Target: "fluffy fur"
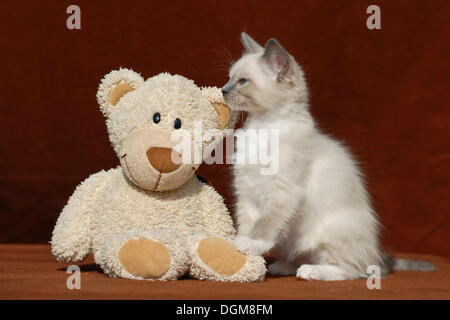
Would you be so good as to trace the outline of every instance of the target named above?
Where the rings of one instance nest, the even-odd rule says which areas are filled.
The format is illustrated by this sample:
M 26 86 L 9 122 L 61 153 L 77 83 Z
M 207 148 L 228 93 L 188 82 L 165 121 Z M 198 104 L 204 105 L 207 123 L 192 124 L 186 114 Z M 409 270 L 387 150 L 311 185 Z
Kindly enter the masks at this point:
M 194 174 L 198 167 L 188 163 L 186 171 L 182 166 L 170 173 L 157 172 L 156 176 L 148 173 L 155 171 L 146 155 L 146 151 L 154 147 L 167 147 L 175 118 L 181 119 L 183 128 L 193 134 L 194 120 L 202 120 L 205 129 L 218 130 L 218 114 L 212 104 L 216 101 L 224 103 L 218 88 L 199 88 L 193 82 L 181 76 L 164 73 L 144 81 L 138 74 L 131 70 L 121 69 L 104 76 L 97 95 L 101 110 L 106 115 L 110 141 L 122 164 L 116 168 L 93 174 L 77 187 L 58 219 L 51 240 L 52 252 L 59 261 L 75 262 L 80 261 L 89 253 L 93 253 L 95 260 L 109 276 L 135 279 L 158 280 L 174 280 L 188 272 L 197 279 L 224 281 L 263 281 L 266 270 L 264 258 L 248 256 L 244 266 L 232 275 L 219 274 L 197 256 L 197 244 L 202 238 L 215 237 L 230 240 L 236 236 L 232 220 L 221 196 L 210 186 L 200 182 Z M 157 278 L 146 278 L 129 272 L 120 260 L 120 252 L 126 242 L 137 239 L 147 239 L 164 245 L 170 253 L 170 265 L 165 273 Z M 161 114 L 161 120 L 156 124 L 152 119 L 156 112 Z M 109 97 L 123 95 L 114 106 Z M 118 86 L 126 87 L 128 91 L 115 91 Z M 155 180 L 162 185 L 164 189 L 155 187 Z M 205 148 L 209 143 L 205 142 L 201 148 Z M 140 251 L 136 260 L 143 256 Z M 145 256 L 146 262 L 153 258 Z
M 234 186 L 237 198 L 236 213 L 238 225 L 238 236 L 233 243 L 242 252 L 257 255 L 272 250 L 280 259 L 268 267 L 270 273 L 279 275 L 296 274 L 298 278 L 321 280 L 340 280 L 367 277 L 366 270 L 369 265 L 378 265 L 384 275 L 396 267 L 402 269 L 432 270 L 433 266 L 427 263 L 398 263 L 382 253 L 379 240 L 380 223 L 371 205 L 361 172 L 348 149 L 343 144 L 319 131 L 309 111 L 308 92 L 302 70 L 291 55 L 274 39 L 269 40 L 264 48 L 243 32 L 241 40 L 245 49 L 244 55 L 230 68 L 230 80 L 222 89 L 225 100 L 231 108 L 249 112 L 243 129 L 278 129 L 280 145 L 279 156 L 279 172 L 274 175 L 260 175 L 260 165 L 246 164 L 234 165 Z M 247 154 L 250 150 L 240 145 L 238 140 L 237 153 Z

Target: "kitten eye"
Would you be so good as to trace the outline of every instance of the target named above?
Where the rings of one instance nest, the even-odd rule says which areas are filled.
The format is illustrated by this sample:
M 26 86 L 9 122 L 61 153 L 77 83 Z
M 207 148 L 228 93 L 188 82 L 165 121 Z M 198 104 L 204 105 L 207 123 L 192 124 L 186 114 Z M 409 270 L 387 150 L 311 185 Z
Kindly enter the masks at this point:
M 174 128 L 176 129 L 180 129 L 181 127 L 181 120 L 178 118 L 177 117 L 174 121 Z
M 248 79 L 244 78 L 240 78 L 238 81 L 239 85 L 241 85 L 241 86 L 247 83 L 248 81 Z
M 153 116 L 153 121 L 156 125 L 157 124 L 161 121 L 161 117 L 160 113 L 155 113 Z

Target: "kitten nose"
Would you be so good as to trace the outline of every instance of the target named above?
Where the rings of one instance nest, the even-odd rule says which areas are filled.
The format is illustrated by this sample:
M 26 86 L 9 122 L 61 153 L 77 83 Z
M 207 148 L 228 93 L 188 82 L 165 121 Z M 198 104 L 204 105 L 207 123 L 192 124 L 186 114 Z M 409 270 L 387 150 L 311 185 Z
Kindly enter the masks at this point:
M 177 164 L 172 161 L 172 152 L 175 152 L 171 148 L 151 147 L 146 152 L 148 160 L 153 167 L 157 170 L 162 173 L 167 173 L 177 170 L 181 165 L 181 161 Z M 181 155 L 177 153 L 176 154 L 181 160 Z
M 225 89 L 222 88 L 221 91 L 223 95 L 227 94 L 229 91 Z

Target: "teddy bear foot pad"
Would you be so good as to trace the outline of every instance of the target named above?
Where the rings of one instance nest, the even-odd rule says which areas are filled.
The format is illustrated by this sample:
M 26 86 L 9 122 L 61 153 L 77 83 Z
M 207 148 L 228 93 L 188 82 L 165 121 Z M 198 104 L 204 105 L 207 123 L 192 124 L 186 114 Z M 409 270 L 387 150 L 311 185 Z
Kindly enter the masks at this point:
M 167 247 L 163 244 L 159 242 L 143 238 L 140 238 L 127 241 L 120 250 L 119 255 L 119 259 L 125 270 L 134 275 L 146 279 L 157 279 L 164 275 L 168 270 L 171 264 L 171 256 Z
M 236 273 L 247 263 L 247 257 L 236 250 L 230 241 L 217 238 L 204 238 L 198 242 L 197 255 L 204 264 L 217 273 L 228 276 L 234 275 Z

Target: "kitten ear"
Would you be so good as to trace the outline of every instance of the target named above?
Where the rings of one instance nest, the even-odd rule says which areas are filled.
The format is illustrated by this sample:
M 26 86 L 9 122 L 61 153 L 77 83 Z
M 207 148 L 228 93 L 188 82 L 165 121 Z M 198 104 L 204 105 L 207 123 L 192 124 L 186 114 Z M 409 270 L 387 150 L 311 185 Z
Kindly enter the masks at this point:
M 245 50 L 244 53 L 255 53 L 261 51 L 263 51 L 263 47 L 259 44 L 246 33 L 242 31 L 241 36 L 241 42 L 244 47 Z
M 281 46 L 277 40 L 272 38 L 266 44 L 264 52 L 262 58 L 264 62 L 267 67 L 268 74 L 275 79 L 280 80 L 282 76 L 286 74 L 289 69 L 290 61 L 289 53 Z

